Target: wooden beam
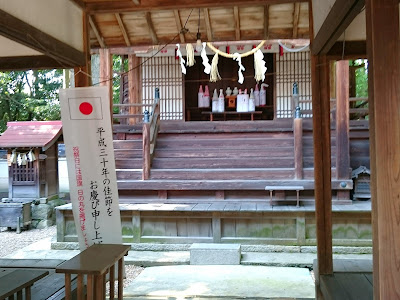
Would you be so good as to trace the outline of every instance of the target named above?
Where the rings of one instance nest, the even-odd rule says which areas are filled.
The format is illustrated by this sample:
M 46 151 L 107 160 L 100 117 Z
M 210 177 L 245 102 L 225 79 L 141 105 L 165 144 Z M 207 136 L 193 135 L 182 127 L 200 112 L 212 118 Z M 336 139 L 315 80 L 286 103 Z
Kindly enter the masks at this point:
M 89 20 L 90 26 L 92 29 L 101 48 L 106 48 L 106 46 L 102 37 L 97 26 L 92 17 L 92 16 L 89 15 Z
M 164 10 L 173 9 L 202 8 L 222 7 L 226 7 L 227 3 L 213 0 L 200 0 L 196 1 L 188 0 L 157 0 L 147 1 L 139 6 L 129 1 L 124 1 L 116 1 L 86 2 L 86 9 L 90 14 L 101 13 L 118 13 L 138 11 Z M 240 7 L 259 6 L 275 4 L 282 4 L 282 0 L 233 0 L 228 2 L 230 7 L 236 6 Z M 284 3 L 307 2 L 309 0 L 285 0 Z
M 350 165 L 349 144 L 349 61 L 346 60 L 336 61 L 336 175 L 337 179 L 350 179 L 349 169 Z
M 92 82 L 91 79 L 91 63 L 90 50 L 89 39 L 90 41 L 89 34 L 89 19 L 87 13 L 82 13 L 82 21 L 83 27 L 82 29 L 83 35 L 84 59 L 84 63 L 74 68 L 74 81 L 75 87 L 86 87 L 90 86 Z
M 26 56 L 20 57 L 22 56 L 14 57 L 16 56 L 10 57 L 0 57 L 0 70 L 3 71 L 21 70 L 38 69 L 64 69 L 67 67 L 72 69 L 75 65 L 69 65 L 62 63 L 61 65 L 60 61 L 54 59 L 50 57 L 43 55 L 38 55 L 36 56 Z
M 109 49 L 105 48 L 101 48 L 99 52 L 100 60 L 100 80 L 99 84 L 102 86 L 107 86 L 108 88 L 110 99 L 110 109 L 111 117 L 112 119 L 113 111 L 113 101 L 112 82 L 113 84 L 112 77 L 112 56 Z
M 349 61 L 345 60 L 341 60 L 336 63 L 336 130 L 336 177 L 338 180 L 343 179 L 345 180 L 350 179 L 350 159 L 349 136 L 349 65 Z M 337 200 L 350 200 L 350 192 L 347 190 L 337 190 Z
M 399 84 L 400 80 L 399 9 L 399 0 L 366 0 L 366 7 L 368 70 L 368 84 L 370 123 L 370 151 L 371 165 L 372 219 L 373 229 L 374 299 L 400 299 L 400 288 L 398 284 L 400 280 L 400 225 L 399 218 L 400 196 L 400 178 L 399 174 L 400 158 L 400 88 Z
M 265 5 L 264 8 L 264 39 L 269 39 L 269 5 Z
M 83 65 L 85 62 L 85 54 L 69 45 L 62 42 L 32 26 L 18 19 L 4 11 L 0 9 L 0 34 L 16 42 L 42 53 L 51 58 L 60 62 L 60 64 L 64 64 L 67 66 L 72 66 Z
M 83 0 L 69 0 L 73 3 L 76 4 L 76 5 L 84 10 L 85 8 L 85 4 Z
M 240 34 L 240 23 L 239 8 L 236 6 L 235 5 L 233 9 L 234 11 L 234 18 L 235 34 L 235 38 L 238 42 L 241 39 Z
M 330 107 L 329 84 L 329 65 L 326 57 L 312 56 L 311 61 L 312 102 L 313 122 L 314 158 L 315 198 L 315 207 L 317 239 L 317 256 L 320 275 L 325 274 L 332 274 L 333 270 L 332 253 L 332 203 L 331 180 L 331 150 L 330 127 Z
M 327 54 L 331 60 L 332 59 L 337 60 L 346 59 L 346 60 L 363 58 L 366 59 L 367 57 L 366 41 L 345 41 L 345 43 L 341 42 L 335 42 Z
M 204 8 L 203 10 L 206 27 L 207 39 L 209 41 L 213 41 L 213 37 L 211 23 L 209 14 L 209 10 L 208 8 Z
M 140 5 L 141 1 L 140 3 L 140 0 L 132 0 L 132 2 L 136 5 Z
M 154 25 L 151 18 L 151 14 L 150 12 L 146 12 L 145 16 L 151 38 L 154 45 L 158 45 L 159 43 L 156 33 L 155 28 L 154 30 Z
M 135 55 L 128 55 L 128 66 L 129 70 L 128 75 L 128 86 L 129 100 L 129 104 L 140 104 L 142 103 L 140 95 L 141 87 L 142 86 L 140 78 L 141 68 L 137 66 L 139 66 L 141 62 L 139 57 Z M 133 107 L 133 106 L 129 108 L 129 114 L 137 114 L 142 113 L 139 107 Z M 131 125 L 136 124 L 138 120 L 135 118 L 129 118 L 129 124 Z
M 294 144 L 294 152 L 295 174 L 295 179 L 299 180 L 303 179 L 303 125 L 302 127 L 303 119 L 301 118 L 294 118 L 293 122 Z
M 130 40 L 129 38 L 124 24 L 119 13 L 115 13 L 115 16 L 119 25 L 121 31 L 124 38 L 125 42 L 128 47 L 131 46 Z
M 323 54 L 327 54 L 333 45 L 337 40 L 343 33 L 348 26 L 361 11 L 363 8 L 366 0 L 336 0 L 325 20 L 320 29 L 316 35 L 311 46 L 311 51 L 313 55 Z
M 182 29 L 183 29 L 181 20 L 179 10 L 174 10 L 174 13 L 176 25 L 179 33 L 181 43 L 185 43 L 185 37 L 183 31 L 182 33 Z
M 298 26 L 300 14 L 300 3 L 294 3 L 293 6 L 294 6 L 293 19 L 293 31 L 292 35 L 294 39 L 296 39 L 298 35 Z

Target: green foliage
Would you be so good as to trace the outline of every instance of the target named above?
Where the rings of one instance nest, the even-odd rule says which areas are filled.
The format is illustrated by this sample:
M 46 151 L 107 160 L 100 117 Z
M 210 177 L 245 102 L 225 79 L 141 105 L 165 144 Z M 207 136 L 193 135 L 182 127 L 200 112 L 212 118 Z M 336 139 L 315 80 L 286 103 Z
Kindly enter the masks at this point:
M 354 67 L 355 66 L 359 66 L 359 68 L 357 68 L 355 72 L 356 80 L 356 97 L 368 97 L 368 61 L 366 60 L 358 59 L 353 62 Z
M 0 133 L 6 129 L 6 125 L 8 121 L 49 120 L 60 120 L 60 109 L 58 97 L 59 90 L 62 86 L 62 70 L 37 70 L 33 71 L 22 71 L 0 72 Z

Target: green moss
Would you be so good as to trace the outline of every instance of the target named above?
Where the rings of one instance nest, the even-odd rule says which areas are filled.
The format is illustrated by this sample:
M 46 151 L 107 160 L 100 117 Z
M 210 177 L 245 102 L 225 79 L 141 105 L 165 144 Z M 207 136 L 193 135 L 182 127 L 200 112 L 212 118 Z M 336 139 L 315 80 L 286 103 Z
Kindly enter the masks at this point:
M 372 234 L 371 230 L 363 230 L 359 233 L 358 237 L 361 239 L 372 239 Z
M 272 237 L 272 229 L 269 227 L 263 227 L 262 229 L 258 231 L 256 237 L 264 237 L 269 238 L 267 237 Z
M 348 226 L 342 225 L 344 226 L 335 226 L 335 228 L 333 228 L 332 233 L 333 238 L 356 238 L 358 237 L 358 233 L 356 229 L 352 226 Z
M 133 235 L 133 229 L 131 227 L 123 226 L 122 227 L 122 236 L 128 236 L 132 237 Z
M 74 223 L 73 221 L 71 222 L 66 222 L 65 227 L 65 234 L 68 235 L 77 235 L 76 228 Z

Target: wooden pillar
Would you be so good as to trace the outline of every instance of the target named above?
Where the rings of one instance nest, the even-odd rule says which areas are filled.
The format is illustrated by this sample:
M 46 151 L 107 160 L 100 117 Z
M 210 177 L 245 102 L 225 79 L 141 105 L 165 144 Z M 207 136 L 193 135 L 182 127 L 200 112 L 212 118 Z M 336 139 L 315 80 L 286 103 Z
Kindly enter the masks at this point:
M 130 70 L 128 73 L 128 78 L 129 100 L 129 104 L 142 104 L 141 95 L 141 81 L 140 77 L 141 71 L 141 67 L 137 67 L 140 65 L 140 58 L 135 55 L 128 55 L 128 69 Z M 140 114 L 141 112 L 140 107 L 129 107 L 129 114 Z M 137 123 L 138 119 L 134 118 L 129 118 L 129 124 L 133 125 Z
M 294 118 L 293 122 L 294 132 L 294 145 L 295 167 L 295 179 L 299 180 L 304 178 L 303 177 L 303 144 L 302 146 L 303 140 L 302 118 Z
M 400 293 L 400 226 L 400 100 L 400 61 L 399 30 L 399 0 L 366 0 L 367 50 L 369 66 L 369 100 L 370 122 L 370 146 L 371 168 L 373 241 L 374 284 L 374 299 L 400 299 Z
M 91 61 L 90 56 L 89 33 L 89 24 L 88 15 L 85 13 L 83 13 L 83 45 L 86 61 L 86 62 L 84 66 L 79 66 L 74 68 L 74 79 L 75 87 L 87 87 L 91 85 Z
M 109 49 L 105 48 L 101 48 L 99 51 L 100 63 L 100 85 L 103 86 L 107 86 L 108 88 L 110 100 L 110 109 L 111 121 L 113 118 L 113 100 L 112 83 L 113 85 L 112 76 L 112 56 Z
M 311 61 L 312 99 L 313 123 L 314 157 L 315 196 L 317 248 L 317 254 L 319 274 L 332 274 L 333 270 L 332 253 L 332 204 L 331 181 L 331 152 L 330 129 L 330 116 L 329 73 L 329 63 L 326 56 L 312 56 Z
M 350 174 L 349 170 L 350 166 L 349 141 L 349 62 L 346 60 L 341 60 L 336 63 L 336 138 L 336 175 L 337 179 L 350 179 Z M 341 191 L 337 190 L 337 200 L 350 200 L 350 190 L 343 190 Z

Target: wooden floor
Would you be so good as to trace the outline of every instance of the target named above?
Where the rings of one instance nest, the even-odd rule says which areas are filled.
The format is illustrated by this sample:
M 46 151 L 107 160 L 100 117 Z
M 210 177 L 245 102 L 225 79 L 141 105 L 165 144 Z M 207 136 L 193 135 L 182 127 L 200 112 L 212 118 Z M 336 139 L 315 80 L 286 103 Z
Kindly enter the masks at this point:
M 302 205 L 296 208 L 295 201 L 292 201 L 295 205 L 289 205 L 281 203 L 271 206 L 268 201 L 258 203 L 246 202 L 244 203 L 236 202 L 221 201 L 219 202 L 182 203 L 170 203 L 162 202 L 158 203 L 128 204 L 120 204 L 121 210 L 146 211 L 212 211 L 253 212 L 274 211 L 278 212 L 289 211 L 315 211 L 315 205 Z M 371 201 L 354 201 L 354 203 L 350 205 L 332 205 L 332 212 L 344 212 L 348 211 L 361 212 L 371 212 Z
M 372 260 L 344 260 L 335 259 L 333 262 L 333 268 L 334 270 L 333 275 L 323 275 L 319 276 L 317 266 L 317 260 L 314 261 L 314 272 L 316 280 L 316 291 L 317 299 L 331 300 L 361 300 L 359 299 L 366 300 L 373 299 L 373 285 L 372 264 Z

